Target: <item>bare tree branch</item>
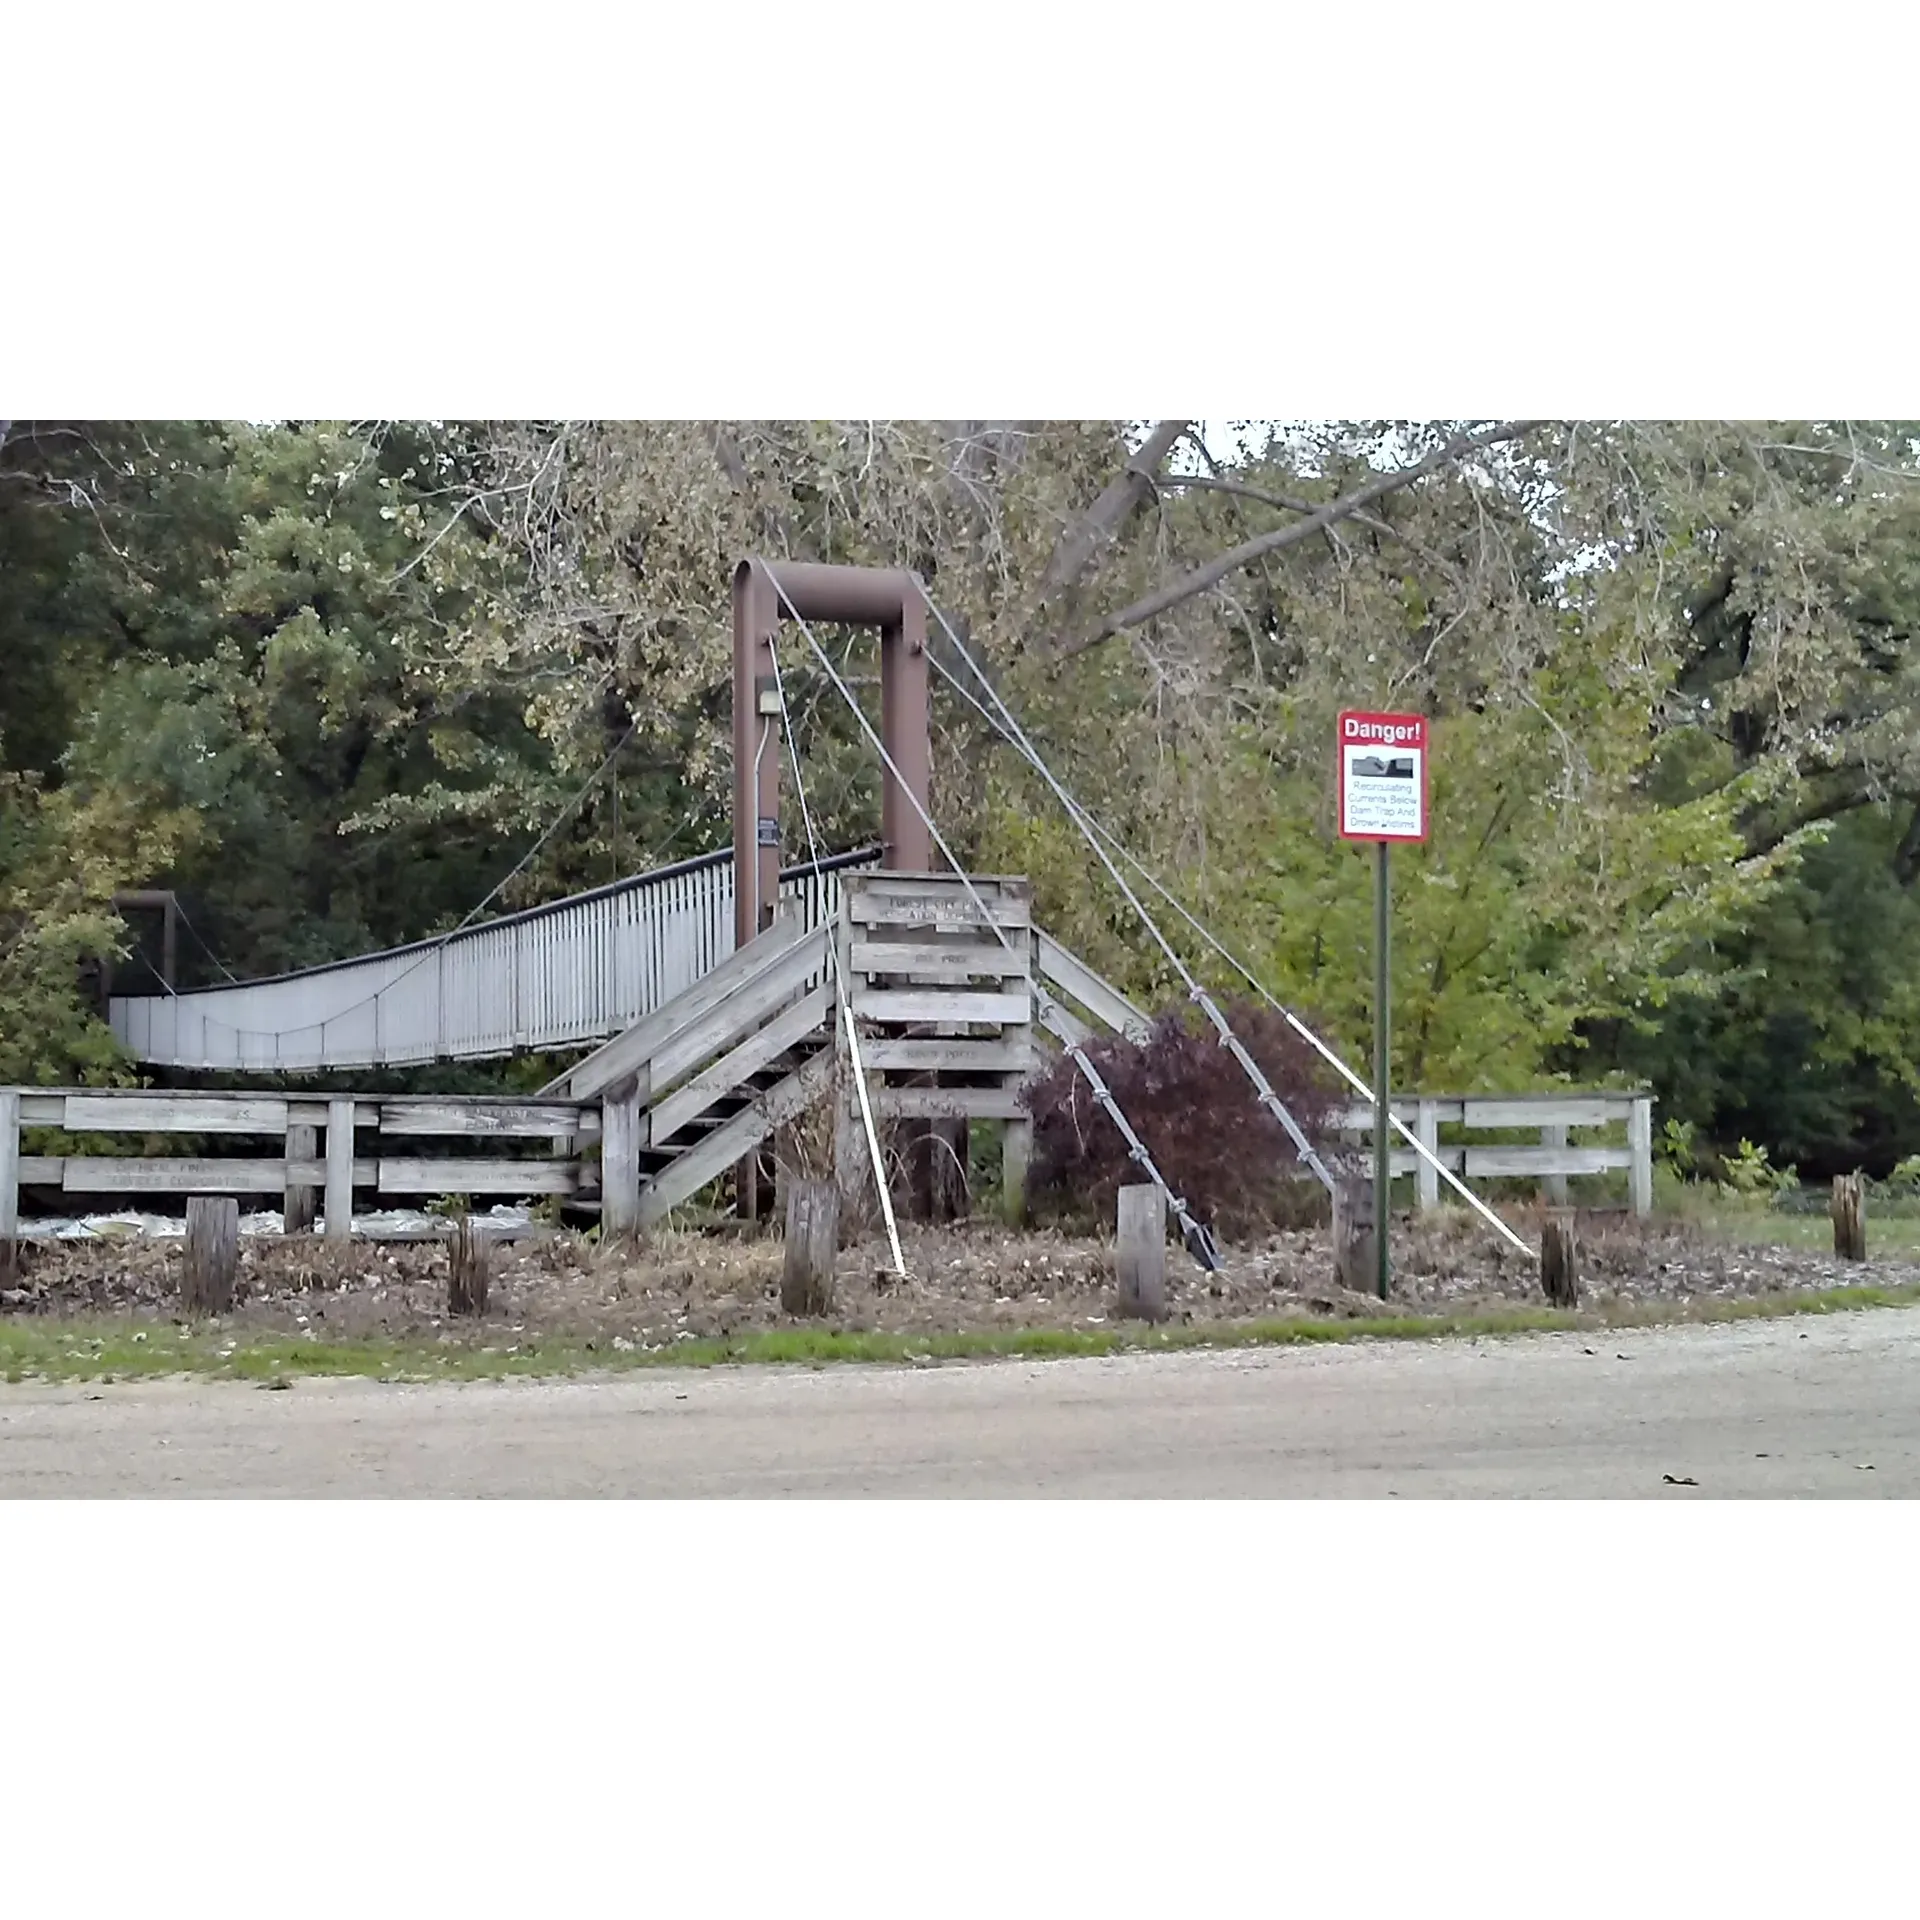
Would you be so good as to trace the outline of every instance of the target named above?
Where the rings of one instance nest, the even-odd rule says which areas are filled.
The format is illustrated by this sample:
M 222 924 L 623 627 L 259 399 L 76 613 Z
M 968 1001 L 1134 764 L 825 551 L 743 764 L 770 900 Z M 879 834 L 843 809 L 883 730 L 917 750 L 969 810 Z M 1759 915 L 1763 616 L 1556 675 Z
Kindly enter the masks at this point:
M 1372 502 L 1472 453 L 1517 438 L 1536 422 L 1508 422 L 1479 434 L 1461 433 L 1413 465 L 1384 474 L 1289 525 L 1249 540 L 1112 616 L 1087 635 L 1060 648 L 1058 658 L 1064 661 L 1203 593 L 1235 571 L 1266 554 L 1292 546 L 1353 515 Z
M 1306 515 L 1318 513 L 1322 504 L 1270 492 L 1224 476 L 1165 476 L 1159 483 L 1163 488 L 1182 488 L 1215 491 L 1247 498 L 1283 511 Z M 1383 518 L 1361 511 L 1356 511 L 1348 516 L 1358 525 L 1395 540 L 1460 585 L 1460 577 L 1457 570 L 1441 556 Z
M 1169 451 L 1185 433 L 1188 422 L 1181 420 L 1159 422 L 1141 448 L 1127 461 L 1121 475 L 1103 490 L 1086 513 L 1060 537 L 1043 573 L 1036 604 L 1043 604 L 1079 578 L 1104 540 L 1109 541 L 1154 488 L 1157 470 Z

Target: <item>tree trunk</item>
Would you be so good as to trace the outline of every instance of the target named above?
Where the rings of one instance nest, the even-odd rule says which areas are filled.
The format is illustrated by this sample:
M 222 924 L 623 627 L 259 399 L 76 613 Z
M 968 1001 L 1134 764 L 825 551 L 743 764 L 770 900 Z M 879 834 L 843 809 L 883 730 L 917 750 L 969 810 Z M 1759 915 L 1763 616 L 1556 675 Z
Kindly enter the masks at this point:
M 1137 1184 L 1119 1188 L 1117 1207 L 1116 1271 L 1118 1282 L 1118 1316 L 1156 1321 L 1166 1317 L 1166 1194 L 1157 1184 Z
M 1580 1291 L 1579 1274 L 1579 1249 L 1573 1216 L 1569 1212 L 1548 1215 L 1543 1227 L 1541 1253 L 1541 1273 L 1544 1296 L 1551 1305 L 1570 1309 L 1578 1304 Z
M 782 1311 L 795 1316 L 818 1316 L 831 1312 L 838 1241 L 838 1192 L 832 1181 L 795 1181 L 789 1190 L 781 1297 Z
M 187 1200 L 185 1248 L 181 1294 L 183 1309 L 190 1314 L 224 1315 L 232 1309 L 238 1255 L 239 1217 L 236 1199 L 195 1196 Z
M 490 1276 L 489 1249 L 484 1239 L 476 1230 L 470 1216 L 463 1216 L 456 1222 L 449 1248 L 449 1279 L 448 1312 L 450 1316 L 483 1316 L 487 1310 Z
M 1863 1176 L 1857 1172 L 1834 1177 L 1830 1205 L 1835 1255 L 1842 1260 L 1864 1262 L 1866 1258 L 1865 1198 Z

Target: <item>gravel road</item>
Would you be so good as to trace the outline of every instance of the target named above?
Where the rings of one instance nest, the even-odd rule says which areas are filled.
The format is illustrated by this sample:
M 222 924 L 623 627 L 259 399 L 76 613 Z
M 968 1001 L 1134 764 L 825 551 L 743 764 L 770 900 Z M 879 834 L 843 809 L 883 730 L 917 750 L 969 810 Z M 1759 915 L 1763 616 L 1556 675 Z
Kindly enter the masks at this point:
M 1057 1496 L 1090 1497 L 1505 1496 L 1650 1497 L 1912 1496 L 1920 1492 L 1920 1311 L 1886 1311 L 1617 1333 L 895 1369 L 658 1371 L 564 1382 L 414 1386 L 301 1380 L 286 1392 L 208 1381 L 0 1387 L 0 1496 Z

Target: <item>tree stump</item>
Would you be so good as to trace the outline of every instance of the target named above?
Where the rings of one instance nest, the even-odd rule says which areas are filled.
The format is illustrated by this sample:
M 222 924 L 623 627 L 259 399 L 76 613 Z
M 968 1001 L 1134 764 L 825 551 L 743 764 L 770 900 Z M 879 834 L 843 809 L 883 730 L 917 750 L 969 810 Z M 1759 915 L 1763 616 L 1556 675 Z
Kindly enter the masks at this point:
M 1379 1270 L 1372 1181 L 1363 1177 L 1349 1177 L 1336 1180 L 1332 1208 L 1334 1276 L 1338 1284 L 1352 1293 L 1375 1294 L 1379 1288 Z
M 789 1189 L 786 1221 L 784 1258 L 780 1295 L 782 1310 L 788 1314 L 816 1316 L 830 1312 L 833 1302 L 833 1278 L 838 1247 L 839 1205 L 837 1188 L 831 1181 L 795 1181 Z
M 449 1245 L 449 1277 L 448 1312 L 450 1316 L 483 1316 L 487 1310 L 490 1275 L 490 1251 L 485 1240 L 476 1230 L 470 1216 L 462 1216 L 456 1223 Z
M 1123 1185 L 1118 1192 L 1115 1266 L 1118 1282 L 1118 1316 L 1156 1321 L 1166 1317 L 1166 1194 L 1155 1184 Z
M 1866 1261 L 1865 1193 L 1862 1174 L 1857 1172 L 1834 1177 L 1830 1206 L 1836 1258 L 1851 1261 Z
M 1573 1216 L 1569 1213 L 1556 1213 L 1548 1216 L 1543 1225 L 1541 1251 L 1541 1278 L 1544 1295 L 1550 1305 L 1571 1309 L 1578 1304 L 1580 1293 L 1578 1240 Z
M 185 1245 L 181 1297 L 185 1312 L 221 1316 L 232 1309 L 238 1259 L 239 1213 L 236 1199 L 195 1196 L 187 1200 Z

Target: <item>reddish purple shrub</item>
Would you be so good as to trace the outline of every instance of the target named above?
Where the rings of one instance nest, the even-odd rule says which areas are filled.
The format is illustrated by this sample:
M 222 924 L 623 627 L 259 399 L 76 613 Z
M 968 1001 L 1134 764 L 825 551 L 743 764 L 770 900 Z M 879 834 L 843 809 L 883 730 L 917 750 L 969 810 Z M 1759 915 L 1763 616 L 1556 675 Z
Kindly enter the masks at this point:
M 1199 1220 L 1227 1236 L 1309 1221 L 1325 1210 L 1324 1191 L 1305 1171 L 1282 1124 L 1259 1104 L 1251 1081 L 1197 1009 L 1176 1009 L 1159 1016 L 1144 1043 L 1109 1037 L 1089 1043 L 1086 1052 L 1161 1171 Z M 1078 1067 L 1064 1054 L 1026 1090 L 1026 1104 L 1035 1128 L 1028 1194 L 1039 1210 L 1060 1217 L 1111 1224 L 1118 1186 L 1142 1179 L 1117 1128 L 1098 1104 Z M 1317 1150 L 1325 1155 L 1332 1144 L 1329 1122 L 1342 1100 L 1326 1068 L 1279 1014 L 1261 1005 L 1237 1001 L 1221 1007 L 1234 1031 Z

